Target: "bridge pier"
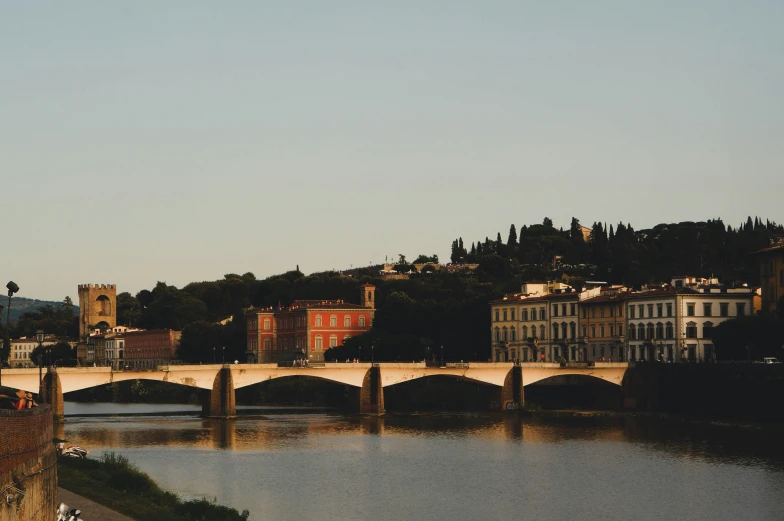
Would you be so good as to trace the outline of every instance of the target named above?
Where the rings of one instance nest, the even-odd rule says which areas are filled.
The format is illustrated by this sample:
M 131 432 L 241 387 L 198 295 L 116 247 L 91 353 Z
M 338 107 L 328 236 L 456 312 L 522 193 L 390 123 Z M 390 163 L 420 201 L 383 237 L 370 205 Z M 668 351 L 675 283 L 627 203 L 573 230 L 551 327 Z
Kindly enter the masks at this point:
M 236 417 L 235 391 L 230 366 L 223 366 L 216 375 L 212 389 L 204 401 L 202 407 L 202 415 L 208 417 L 226 419 Z
M 365 375 L 360 393 L 359 411 L 361 414 L 382 415 L 385 413 L 384 402 L 384 398 L 380 367 L 374 366 L 369 369 Z
M 41 397 L 46 403 L 50 405 L 52 409 L 53 421 L 56 423 L 65 421 L 64 416 L 64 401 L 61 383 L 56 369 L 50 367 L 44 376 L 41 385 Z
M 521 366 L 515 365 L 507 374 L 505 378 L 503 387 L 500 392 L 501 394 L 501 407 L 503 412 L 517 411 L 525 405 L 524 393 L 523 374 Z

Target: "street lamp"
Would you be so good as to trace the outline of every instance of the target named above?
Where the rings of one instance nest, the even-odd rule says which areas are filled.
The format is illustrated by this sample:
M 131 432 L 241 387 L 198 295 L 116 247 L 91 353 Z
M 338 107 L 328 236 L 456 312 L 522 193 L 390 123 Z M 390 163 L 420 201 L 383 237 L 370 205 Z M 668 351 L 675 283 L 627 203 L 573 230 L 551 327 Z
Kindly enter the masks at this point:
M 225 364 L 225 346 L 222 346 L 222 364 Z
M 361 345 L 358 345 L 358 362 L 361 362 Z
M 374 344 L 371 344 L 371 362 L 374 362 Z
M 10 357 L 10 321 L 11 301 L 13 294 L 19 291 L 19 286 L 12 281 L 9 281 L 6 286 L 8 290 L 8 304 L 6 328 L 5 336 L 4 341 L 4 350 L 8 350 Z M 2 385 L 2 367 L 3 363 L 2 358 L 0 358 L 0 385 Z
M 213 364 L 217 363 L 216 362 L 216 349 L 217 348 L 213 347 Z
M 441 354 L 441 360 L 443 366 L 444 360 L 443 349 L 443 345 L 440 346 Z
M 39 350 L 38 358 L 39 374 L 39 391 L 38 393 L 40 402 L 42 394 L 42 359 L 41 350 L 42 346 L 45 336 L 44 331 L 40 329 L 36 331 L 35 335 Z

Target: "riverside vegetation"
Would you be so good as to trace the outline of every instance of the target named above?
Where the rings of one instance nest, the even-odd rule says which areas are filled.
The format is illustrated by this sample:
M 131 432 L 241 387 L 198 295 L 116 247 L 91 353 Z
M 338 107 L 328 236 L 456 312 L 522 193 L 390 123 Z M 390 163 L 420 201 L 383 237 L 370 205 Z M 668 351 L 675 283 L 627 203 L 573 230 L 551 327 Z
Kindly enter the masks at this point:
M 111 453 L 105 453 L 99 460 L 91 459 L 60 458 L 58 462 L 58 474 L 60 486 L 139 521 L 247 521 L 249 514 L 248 509 L 240 513 L 235 509 L 215 504 L 205 498 L 188 501 L 183 501 L 175 494 L 163 490 L 145 473 L 140 470 L 125 457 Z

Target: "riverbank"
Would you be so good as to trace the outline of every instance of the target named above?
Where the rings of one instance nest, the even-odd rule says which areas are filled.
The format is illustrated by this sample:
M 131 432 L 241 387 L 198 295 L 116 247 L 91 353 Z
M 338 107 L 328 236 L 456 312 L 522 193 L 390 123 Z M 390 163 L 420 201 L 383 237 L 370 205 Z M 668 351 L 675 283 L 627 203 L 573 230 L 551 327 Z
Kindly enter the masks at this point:
M 249 514 L 247 510 L 240 513 L 235 509 L 219 505 L 204 499 L 188 501 L 183 501 L 175 494 L 165 491 L 148 476 L 126 458 L 113 453 L 103 454 L 101 459 L 90 459 L 60 458 L 58 462 L 59 483 L 61 487 L 138 521 L 199 521 L 206 519 L 213 521 L 247 521 Z

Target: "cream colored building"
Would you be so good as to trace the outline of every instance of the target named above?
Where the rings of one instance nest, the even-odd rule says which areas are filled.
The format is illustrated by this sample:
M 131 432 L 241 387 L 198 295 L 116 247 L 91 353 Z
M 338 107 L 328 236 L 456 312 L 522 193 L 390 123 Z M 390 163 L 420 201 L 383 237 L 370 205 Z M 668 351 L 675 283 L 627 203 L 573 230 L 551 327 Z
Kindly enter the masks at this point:
M 30 354 L 39 345 L 34 337 L 22 337 L 18 339 L 11 339 L 11 348 L 8 362 L 11 367 L 22 368 L 36 367 L 37 366 L 30 358 Z M 54 345 L 58 341 L 53 337 L 47 337 L 42 344 L 42 346 Z

